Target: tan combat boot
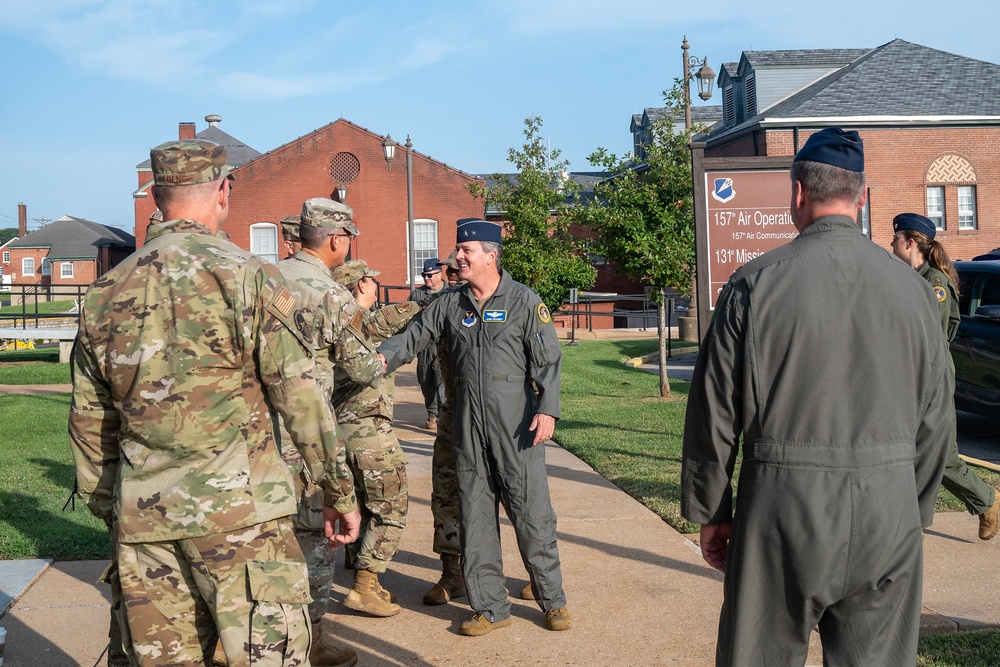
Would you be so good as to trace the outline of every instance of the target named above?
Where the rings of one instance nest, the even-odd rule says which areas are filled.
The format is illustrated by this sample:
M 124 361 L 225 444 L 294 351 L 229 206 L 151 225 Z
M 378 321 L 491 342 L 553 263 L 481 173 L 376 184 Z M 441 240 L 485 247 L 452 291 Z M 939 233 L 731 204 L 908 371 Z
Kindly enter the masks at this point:
M 212 662 L 212 667 L 228 667 L 228 660 L 225 654 L 221 640 L 217 640 L 213 655 Z
M 526 600 L 535 600 L 534 592 L 533 592 L 531 583 L 529 582 L 519 593 L 519 599 Z
M 426 430 L 437 431 L 438 420 L 436 416 L 428 417 L 426 424 Z
M 379 594 L 380 586 L 378 585 L 376 573 L 362 569 L 356 569 L 354 586 L 344 599 L 344 605 L 351 609 L 378 617 L 387 617 L 396 615 L 402 610 L 399 606 L 385 599 Z
M 423 597 L 423 604 L 428 605 L 442 605 L 454 598 L 465 596 L 466 592 L 459 556 L 454 554 L 441 554 L 442 574 L 438 583 L 433 586 Z
M 376 593 L 384 600 L 391 603 L 396 603 L 396 595 L 383 587 L 378 579 L 378 573 L 373 573 L 375 577 L 373 587 Z
M 337 647 L 324 638 L 322 630 L 322 620 L 312 624 L 312 641 L 309 656 L 310 664 L 314 667 L 349 667 L 358 663 L 358 656 L 354 650 L 346 647 Z
M 991 540 L 1000 530 L 1000 489 L 994 489 L 994 501 L 991 507 L 979 517 L 980 524 L 979 531 L 979 538 L 983 540 Z

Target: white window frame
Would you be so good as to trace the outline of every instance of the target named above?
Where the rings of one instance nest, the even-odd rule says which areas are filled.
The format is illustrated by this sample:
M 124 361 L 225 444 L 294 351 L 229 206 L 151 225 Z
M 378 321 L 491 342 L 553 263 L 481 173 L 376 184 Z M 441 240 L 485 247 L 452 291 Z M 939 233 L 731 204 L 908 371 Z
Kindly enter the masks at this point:
M 273 263 L 277 263 L 278 259 L 278 228 L 276 224 L 265 222 L 252 224 L 250 227 L 250 252 L 264 260 Z M 273 242 L 273 249 L 261 248 L 261 239 Z M 265 239 L 262 235 L 264 232 L 268 232 L 269 239 Z M 274 250 L 269 253 L 268 250 Z
M 60 262 L 60 279 L 74 279 L 74 262 Z
M 927 217 L 934 222 L 936 230 L 941 231 L 946 229 L 945 204 L 945 188 L 942 186 L 927 186 L 926 191 L 926 199 Z
M 10 255 L 10 251 L 3 251 L 2 259 L 3 263 L 10 263 L 11 259 Z
M 21 263 L 21 273 L 23 277 L 29 276 L 33 276 L 35 274 L 36 266 L 34 257 L 23 257 Z
M 958 226 L 959 230 L 975 230 L 977 225 L 976 187 L 972 185 L 967 186 L 960 186 L 957 188 L 958 202 Z
M 419 219 L 414 219 L 414 239 L 415 251 L 412 258 L 418 263 L 415 267 L 410 267 L 411 281 L 407 284 L 414 285 L 422 284 L 422 270 L 424 260 L 438 256 L 438 222 L 433 219 Z M 409 245 L 409 236 L 407 232 L 407 264 L 409 264 L 411 257 Z

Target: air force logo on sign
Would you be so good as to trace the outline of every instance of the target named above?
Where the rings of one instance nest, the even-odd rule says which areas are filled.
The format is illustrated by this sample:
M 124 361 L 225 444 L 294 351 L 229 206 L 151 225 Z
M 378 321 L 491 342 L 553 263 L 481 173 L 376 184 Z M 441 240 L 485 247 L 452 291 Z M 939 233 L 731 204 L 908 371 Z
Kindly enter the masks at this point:
M 727 203 L 735 197 L 735 191 L 733 185 L 733 180 L 730 178 L 715 178 L 712 193 L 713 198 L 722 203 Z
M 483 323 L 492 322 L 505 322 L 507 317 L 507 310 L 492 310 L 483 312 Z

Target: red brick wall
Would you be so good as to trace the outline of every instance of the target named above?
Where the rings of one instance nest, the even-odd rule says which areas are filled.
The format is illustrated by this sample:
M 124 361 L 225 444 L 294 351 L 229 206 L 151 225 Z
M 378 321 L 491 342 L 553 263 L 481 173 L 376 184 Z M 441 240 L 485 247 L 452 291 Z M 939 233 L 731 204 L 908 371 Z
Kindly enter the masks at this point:
M 18 285 L 30 285 L 48 283 L 48 276 L 43 282 L 42 269 L 42 263 L 49 251 L 48 248 L 15 248 L 8 248 L 11 254 L 11 261 L 9 266 L 9 270 L 5 270 L 5 275 L 13 275 L 17 278 L 13 280 L 13 284 Z M 22 274 L 22 258 L 34 258 L 34 273 L 30 275 L 26 275 Z
M 344 120 L 340 120 L 282 146 L 233 171 L 235 179 L 228 220 L 223 227 L 237 245 L 249 249 L 250 225 L 262 222 L 278 223 L 282 217 L 299 213 L 305 200 L 314 197 L 336 198 L 337 181 L 329 174 L 329 162 L 341 151 L 353 153 L 360 161 L 360 171 L 355 180 L 349 183 L 345 202 L 355 210 L 355 222 L 362 234 L 352 243 L 351 256 L 365 260 L 383 273 L 379 280 L 385 285 L 401 285 L 405 282 L 407 247 L 407 197 L 405 148 L 399 146 L 390 172 L 383 156 L 382 137 Z M 473 198 L 466 188 L 472 177 L 414 151 L 412 161 L 414 219 L 432 219 L 438 222 L 439 257 L 446 257 L 454 247 L 457 218 L 482 216 L 483 203 Z M 136 200 L 137 245 L 144 241 L 149 216 L 154 209 L 151 198 Z M 283 251 L 279 229 L 279 253 Z
M 53 260 L 51 270 L 51 284 L 56 285 L 86 285 L 91 283 L 97 278 L 96 273 L 96 262 L 93 260 Z M 61 263 L 70 262 L 73 264 L 73 278 L 61 278 Z
M 872 240 L 888 250 L 892 234 L 892 217 L 901 212 L 926 213 L 927 168 L 939 157 L 950 154 L 960 155 L 971 164 L 976 176 L 977 230 L 958 230 L 957 184 L 933 184 L 945 186 L 946 229 L 936 235 L 953 259 L 968 259 L 1000 246 L 1000 128 L 970 128 L 895 128 L 860 130 L 865 145 L 866 173 L 869 186 Z M 758 146 L 767 149 L 760 155 L 785 156 L 794 155 L 794 136 L 791 130 L 767 131 L 763 144 L 758 134 Z M 748 137 L 706 153 L 706 157 L 753 156 L 753 141 Z M 812 131 L 799 131 L 798 146 L 803 145 Z

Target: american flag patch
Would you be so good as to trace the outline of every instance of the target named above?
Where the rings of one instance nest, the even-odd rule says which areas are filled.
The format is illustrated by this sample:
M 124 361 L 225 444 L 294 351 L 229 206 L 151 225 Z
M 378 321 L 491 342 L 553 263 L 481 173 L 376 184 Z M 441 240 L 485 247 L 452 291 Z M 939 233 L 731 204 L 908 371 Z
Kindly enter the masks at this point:
M 294 307 L 295 303 L 294 299 L 286 287 L 282 287 L 276 295 L 273 302 L 276 309 L 284 315 L 287 316 L 291 313 Z

